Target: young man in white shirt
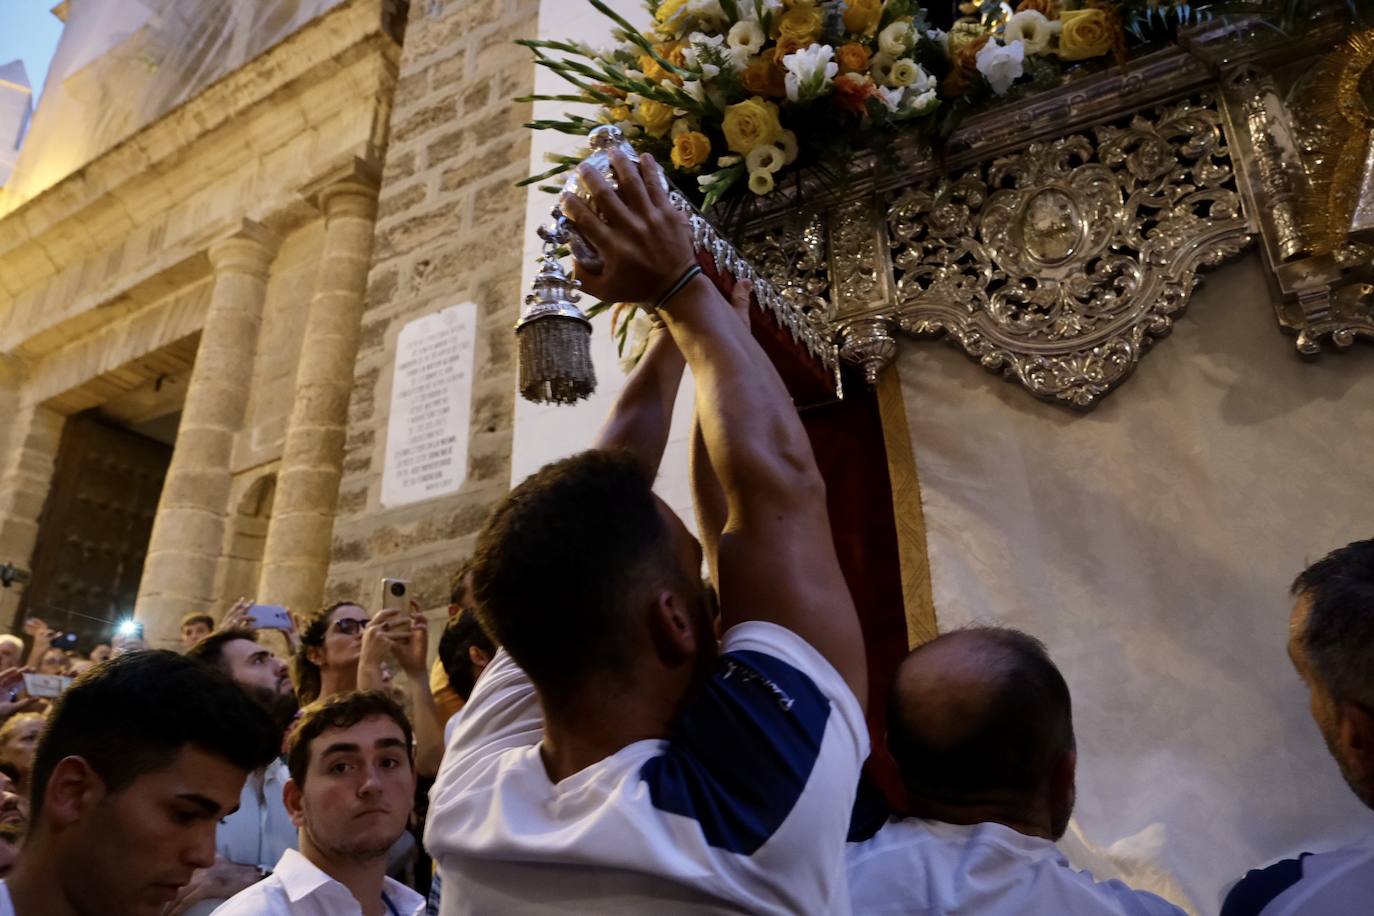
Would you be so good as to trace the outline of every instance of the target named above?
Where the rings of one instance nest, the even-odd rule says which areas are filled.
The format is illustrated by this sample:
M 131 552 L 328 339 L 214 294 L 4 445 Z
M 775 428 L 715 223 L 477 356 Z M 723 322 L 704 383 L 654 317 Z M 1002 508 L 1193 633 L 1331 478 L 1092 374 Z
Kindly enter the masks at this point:
M 1069 689 L 1041 643 L 1024 633 L 1004 628 L 980 627 L 949 632 L 914 650 L 898 668 L 888 703 L 888 747 L 898 766 L 915 817 L 855 818 L 848 855 L 850 889 L 854 913 L 912 914 L 922 916 L 1019 916 L 1024 913 L 1063 916 L 1183 916 L 1183 911 L 1152 894 L 1131 889 L 1117 881 L 1097 882 L 1087 873 L 1073 869 L 1054 845 L 1066 829 L 1073 808 L 1076 758 Z
M 213 864 L 217 822 L 236 807 L 247 774 L 264 766 L 280 749 L 280 734 L 263 710 L 221 674 L 171 652 L 145 650 L 119 656 L 84 673 L 55 703 L 37 751 L 32 777 L 30 825 L 18 865 L 0 887 L 0 916 L 160 916 L 196 870 Z
M 1291 660 L 1309 691 L 1311 712 L 1345 780 L 1360 803 L 1374 809 L 1374 540 L 1364 540 L 1339 548 L 1301 573 L 1293 584 L 1288 649 Z M 1228 894 L 1221 916 L 1343 916 L 1374 911 L 1374 838 L 1373 834 L 1350 846 L 1317 854 L 1308 853 L 1248 873 Z
M 838 565 L 826 509 L 825 491 L 804 428 L 781 380 L 720 291 L 695 268 L 688 221 L 667 201 L 660 168 L 647 155 L 639 167 L 617 153 L 618 193 L 589 169 L 581 172 L 595 204 L 571 197 L 563 206 L 599 256 L 576 264 L 584 290 L 604 300 L 654 303 L 663 322 L 606 425 L 597 448 L 548 466 L 514 489 L 479 534 L 473 579 L 480 621 L 502 648 L 484 672 L 457 723 L 432 796 L 425 844 L 440 866 L 443 914 L 688 913 L 841 914 L 847 911 L 841 851 L 859 768 L 869 748 L 863 714 L 867 670 L 854 606 Z M 701 581 L 702 548 L 651 488 L 663 447 L 684 359 L 692 368 L 705 457 L 721 485 L 728 518 L 702 524 L 717 576 L 723 644 L 717 645 L 711 596 Z
M 283 803 L 283 788 L 289 776 L 285 763 L 279 756 L 264 768 L 250 775 L 242 791 L 238 810 L 223 820 L 216 833 L 216 861 L 210 868 L 197 871 L 165 916 L 207 916 L 222 903 L 266 876 L 285 850 L 298 848 L 298 831 Z M 200 640 L 188 650 L 185 657 L 216 668 L 235 682 L 249 698 L 257 702 L 283 731 L 292 723 L 299 706 L 286 662 L 272 654 L 253 629 L 241 627 L 219 630 Z
M 284 789 L 284 802 L 300 832 L 300 850 L 286 850 L 269 876 L 238 894 L 214 912 L 217 916 L 415 916 L 423 910 L 424 897 L 386 876 L 388 851 L 404 832 L 413 806 L 416 785 L 411 726 L 400 706 L 379 691 L 356 691 L 331 696 L 307 707 L 288 738 L 288 764 L 291 776 Z

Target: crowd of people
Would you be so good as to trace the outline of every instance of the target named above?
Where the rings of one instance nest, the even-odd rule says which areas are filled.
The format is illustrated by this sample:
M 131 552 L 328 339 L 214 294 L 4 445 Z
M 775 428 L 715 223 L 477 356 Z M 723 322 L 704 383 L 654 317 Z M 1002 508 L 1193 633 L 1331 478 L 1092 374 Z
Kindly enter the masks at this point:
M 449 613 L 431 665 L 428 622 L 420 610 L 336 603 L 279 631 L 255 629 L 249 603 L 183 620 L 181 653 L 122 643 L 73 659 L 40 620 L 0 643 L 0 916 L 343 914 L 747 913 L 756 914 L 1177 914 L 1161 897 L 1074 869 L 1056 847 L 1074 809 L 1076 754 L 1070 690 L 1041 642 L 1016 630 L 981 626 L 947 633 L 912 651 L 898 669 L 885 705 L 885 747 L 869 748 L 867 662 L 855 606 L 841 574 L 811 445 L 783 384 L 748 331 L 749 284 L 702 274 L 683 217 L 666 200 L 657 163 L 614 158 L 618 188 L 584 169 L 589 195 L 563 204 L 583 237 L 577 276 L 593 296 L 652 306 L 656 330 L 592 449 L 547 466 L 513 489 L 488 518 L 471 561 L 455 571 Z M 1374 541 L 1340 548 L 1297 577 L 1289 649 L 1323 735 L 1360 802 L 1374 804 Z M 1223 916 L 1362 913 L 1374 908 L 1374 845 L 1288 860 L 1245 875 L 1224 902 Z M 691 467 L 700 541 L 652 491 L 684 367 L 691 366 L 696 398 Z M 871 752 L 891 756 L 903 790 L 893 799 L 863 776 Z M 77 674 L 53 700 L 26 695 L 23 674 Z

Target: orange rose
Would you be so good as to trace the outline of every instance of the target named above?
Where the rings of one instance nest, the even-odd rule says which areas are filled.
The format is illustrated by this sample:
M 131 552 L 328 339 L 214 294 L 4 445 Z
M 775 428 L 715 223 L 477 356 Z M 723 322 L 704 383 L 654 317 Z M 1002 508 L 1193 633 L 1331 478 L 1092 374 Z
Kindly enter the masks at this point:
M 791 38 L 784 37 L 779 39 L 773 51 L 774 60 L 778 66 L 782 67 L 784 58 L 788 55 L 809 47 L 810 43 L 796 40 Z
M 852 42 L 841 46 L 837 49 L 835 59 L 838 64 L 840 73 L 859 72 L 866 72 L 870 62 L 870 53 L 868 48 L 856 42 Z
M 785 72 L 769 55 L 765 54 L 754 58 L 747 66 L 742 78 L 745 88 L 752 94 L 768 97 L 781 98 L 786 95 Z
M 972 39 L 959 47 L 952 55 L 952 66 L 951 71 L 944 81 L 943 88 L 948 96 L 962 95 L 968 88 L 970 83 L 977 71 L 977 53 L 992 36 L 985 34 Z
M 863 115 L 867 109 L 867 100 L 877 95 L 876 87 L 869 74 L 849 73 L 838 76 L 833 83 L 832 97 L 837 105 L 854 114 Z

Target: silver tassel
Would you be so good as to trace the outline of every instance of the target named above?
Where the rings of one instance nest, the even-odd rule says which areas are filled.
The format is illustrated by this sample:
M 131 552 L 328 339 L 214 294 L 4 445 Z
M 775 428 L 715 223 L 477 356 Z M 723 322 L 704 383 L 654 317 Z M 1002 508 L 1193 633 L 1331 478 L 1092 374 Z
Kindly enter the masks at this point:
M 525 299 L 526 308 L 515 328 L 518 343 L 519 389 L 523 397 L 533 402 L 570 404 L 587 397 L 596 389 L 596 378 L 590 352 L 591 323 L 575 304 L 581 297 L 576 291 L 577 282 L 571 278 L 555 255 L 553 242 L 548 240 L 531 293 Z

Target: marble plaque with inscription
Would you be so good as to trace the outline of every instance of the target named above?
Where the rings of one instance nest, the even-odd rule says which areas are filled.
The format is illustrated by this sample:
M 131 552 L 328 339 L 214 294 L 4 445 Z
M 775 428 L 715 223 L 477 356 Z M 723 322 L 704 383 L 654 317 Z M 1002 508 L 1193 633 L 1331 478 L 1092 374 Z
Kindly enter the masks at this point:
M 382 506 L 393 507 L 452 494 L 458 490 L 466 475 L 477 306 L 466 302 L 414 320 L 401 329 L 397 339 L 381 498 Z

